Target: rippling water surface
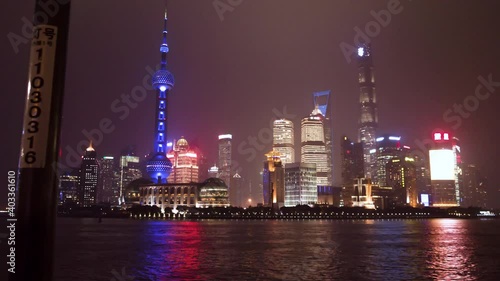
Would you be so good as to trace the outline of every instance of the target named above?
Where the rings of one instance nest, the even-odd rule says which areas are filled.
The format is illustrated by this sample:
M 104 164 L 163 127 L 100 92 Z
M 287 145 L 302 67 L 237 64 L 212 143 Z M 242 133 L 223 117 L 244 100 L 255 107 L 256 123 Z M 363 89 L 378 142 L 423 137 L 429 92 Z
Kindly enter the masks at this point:
M 366 280 L 500 280 L 500 220 L 470 220 L 448 219 L 416 220 L 372 220 L 338 221 L 319 220 L 305 221 L 167 221 L 111 219 L 98 223 L 96 219 L 59 218 L 56 242 L 56 281 L 134 280 Z

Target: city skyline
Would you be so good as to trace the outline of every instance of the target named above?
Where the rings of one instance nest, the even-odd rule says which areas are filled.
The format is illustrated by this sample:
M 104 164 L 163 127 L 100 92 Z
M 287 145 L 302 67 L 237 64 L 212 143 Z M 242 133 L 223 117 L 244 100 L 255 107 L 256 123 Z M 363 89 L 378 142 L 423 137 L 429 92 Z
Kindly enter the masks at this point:
M 291 99 L 284 99 L 280 101 L 275 98 L 271 97 L 270 105 L 267 109 L 261 105 L 255 104 L 248 107 L 253 108 L 254 113 L 258 110 L 261 116 L 247 123 L 247 129 L 241 130 L 236 126 L 237 122 L 232 123 L 228 120 L 233 118 L 217 118 L 218 122 L 214 123 L 212 117 L 207 119 L 200 118 L 203 122 L 195 121 L 198 113 L 194 113 L 194 119 L 182 118 L 182 110 L 172 108 L 171 112 L 174 120 L 170 126 L 172 132 L 168 138 L 170 139 L 174 136 L 180 137 L 185 134 L 188 139 L 193 139 L 193 143 L 201 147 L 203 151 L 207 152 L 212 155 L 208 159 L 215 160 L 214 155 L 216 144 L 215 136 L 220 133 L 231 132 L 234 136 L 233 153 L 235 158 L 243 169 L 243 177 L 255 178 L 256 170 L 255 163 L 261 164 L 264 157 L 264 153 L 270 149 L 272 142 L 260 141 L 258 147 L 254 148 L 256 155 L 250 161 L 252 154 L 248 153 L 241 153 L 241 151 L 250 151 L 243 149 L 237 149 L 240 145 L 244 148 L 253 148 L 249 144 L 247 137 L 254 137 L 260 140 L 259 133 L 262 129 L 268 128 L 268 119 L 276 117 L 273 108 L 281 113 L 285 112 L 295 116 L 290 118 L 294 123 L 296 128 L 298 128 L 298 119 L 310 112 L 310 102 L 305 102 L 310 99 L 310 93 L 325 88 L 332 89 L 333 93 L 334 115 L 333 121 L 335 134 L 333 139 L 334 145 L 334 156 L 339 155 L 339 140 L 338 136 L 345 133 L 348 137 L 354 137 L 356 128 L 356 118 L 348 117 L 359 115 L 359 111 L 356 110 L 357 105 L 355 100 L 348 98 L 349 102 L 337 102 L 340 100 L 345 100 L 347 96 L 351 95 L 356 96 L 357 91 L 356 84 L 357 76 L 352 76 L 356 71 L 356 67 L 354 61 L 350 64 L 339 59 L 337 66 L 329 65 L 343 75 L 324 77 L 308 77 L 307 81 L 302 84 L 299 83 L 293 93 L 295 100 Z M 432 130 L 447 125 L 449 126 L 455 124 L 454 122 L 448 123 L 443 120 L 442 115 L 454 103 L 461 103 L 466 97 L 474 92 L 475 87 L 479 82 L 477 77 L 480 76 L 487 80 L 488 75 L 492 73 L 493 81 L 499 80 L 500 75 L 496 75 L 493 71 L 495 64 L 491 63 L 491 68 L 480 67 L 481 71 L 476 71 L 468 78 L 465 74 L 461 74 L 460 78 L 469 80 L 469 83 L 462 83 L 460 88 L 469 89 L 457 91 L 458 94 L 447 97 L 448 93 L 438 96 L 434 96 L 435 100 L 440 100 L 445 107 L 430 104 L 426 108 L 422 102 L 420 109 L 416 111 L 423 115 L 425 114 L 418 124 L 409 122 L 410 120 L 403 115 L 398 115 L 397 111 L 403 113 L 408 112 L 410 116 L 413 109 L 412 102 L 407 100 L 402 105 L 395 97 L 393 93 L 405 88 L 401 87 L 396 87 L 391 90 L 392 77 L 390 69 L 395 66 L 402 68 L 403 64 L 395 64 L 393 58 L 388 54 L 384 52 L 385 41 L 378 37 L 373 40 L 372 47 L 373 51 L 376 55 L 377 87 L 384 97 L 378 103 L 381 122 L 380 125 L 382 130 L 396 133 L 402 135 L 408 145 L 415 147 L 418 140 L 428 139 Z M 179 50 L 184 48 L 183 41 L 186 44 L 192 40 L 185 37 L 189 34 L 182 34 L 181 30 L 183 25 L 187 25 L 182 20 L 183 12 L 187 12 L 187 8 L 178 2 L 172 0 L 169 4 L 169 9 L 176 9 L 172 16 L 170 28 L 169 40 L 176 40 L 176 54 L 169 61 L 169 66 L 179 79 L 180 89 L 177 88 L 173 90 L 172 99 L 176 99 L 179 104 L 179 108 L 184 108 L 188 107 L 193 110 L 203 113 L 204 109 L 199 107 L 205 103 L 214 105 L 202 95 L 198 94 L 201 90 L 190 90 L 191 85 L 190 80 L 197 81 L 205 81 L 206 77 L 196 76 L 199 75 L 198 69 L 192 76 L 188 71 L 190 65 L 200 65 L 189 61 L 185 62 L 189 52 L 183 53 Z M 63 141 L 62 146 L 62 155 L 64 159 L 68 153 L 65 149 L 68 145 L 73 147 L 80 141 L 85 139 L 80 130 L 91 131 L 102 117 L 103 118 L 109 115 L 116 117 L 122 115 L 114 113 L 108 108 L 97 105 L 95 105 L 97 112 L 96 116 L 79 110 L 80 104 L 82 109 L 90 107 L 85 106 L 85 99 L 78 98 L 70 93 L 79 79 L 71 66 L 79 60 L 72 55 L 73 50 L 77 51 L 79 46 L 74 45 L 76 41 L 71 36 L 70 43 L 68 86 L 68 94 L 66 98 L 65 115 L 62 137 Z M 140 150 L 140 155 L 150 152 L 148 144 L 153 140 L 149 140 L 152 128 L 148 124 L 152 117 L 151 109 L 152 93 L 148 91 L 148 96 L 144 102 L 138 103 L 138 107 L 130 110 L 132 114 L 122 121 L 115 117 L 116 132 L 104 135 L 101 143 L 95 147 L 104 154 L 116 154 L 116 149 L 114 144 L 118 139 L 120 144 L 116 147 L 121 147 L 134 142 Z M 495 95 L 491 95 L 490 102 L 482 102 L 479 109 L 475 112 L 470 113 L 470 118 L 462 118 L 463 124 L 457 134 L 460 138 L 462 142 L 462 146 L 467 148 L 462 156 L 466 162 L 478 165 L 482 171 L 492 179 L 492 167 L 493 162 L 487 160 L 483 160 L 479 155 L 489 155 L 493 158 L 495 154 L 483 152 L 484 147 L 489 147 L 496 150 L 492 145 L 479 145 L 491 142 L 483 139 L 476 140 L 473 136 L 478 135 L 488 136 L 494 130 L 486 130 L 479 126 L 473 126 L 480 120 L 488 120 L 488 115 L 495 116 L 490 104 L 496 99 Z M 102 96 L 103 105 L 110 105 L 115 99 L 120 97 L 120 93 L 124 92 L 128 93 L 133 88 L 134 84 L 141 85 L 141 79 L 146 73 L 146 71 L 139 72 L 149 64 L 152 65 L 158 61 L 155 52 L 150 50 L 156 50 L 157 46 L 142 54 L 153 54 L 147 59 L 141 56 L 140 62 L 135 61 L 135 63 L 142 63 L 143 67 L 128 67 L 133 70 L 133 75 L 127 78 L 133 78 L 134 83 L 123 86 L 117 82 L 112 82 L 113 88 L 120 88 L 113 91 L 115 94 L 105 97 L 101 92 L 106 92 L 106 88 L 98 82 L 97 73 L 99 73 L 97 69 L 91 69 L 96 73 L 92 76 L 97 82 L 98 88 L 91 86 L 99 92 L 98 98 Z M 226 19 L 221 23 L 217 17 L 211 27 L 223 27 L 229 25 L 239 25 L 235 20 L 231 21 L 230 16 L 238 16 L 237 13 L 241 16 L 245 16 L 245 7 L 251 10 L 247 13 L 255 12 L 256 4 L 246 4 L 239 7 L 232 14 L 228 14 Z M 152 15 L 160 13 L 161 3 L 156 3 L 158 7 L 152 10 L 150 23 L 155 22 L 143 30 L 149 31 L 148 29 L 154 28 L 155 32 L 148 34 L 149 39 L 144 38 L 145 42 L 150 42 L 156 46 L 158 41 L 157 22 L 158 17 Z M 334 57 L 344 59 L 337 45 L 333 44 L 329 50 L 322 51 L 321 57 L 327 58 Z M 232 114 L 236 112 L 223 106 L 224 94 L 231 91 L 226 88 L 220 96 L 215 99 L 222 108 L 219 116 L 225 116 L 227 110 L 227 114 Z M 393 23 L 381 32 L 380 38 L 397 24 L 395 20 L 402 19 L 407 11 L 405 9 L 401 14 L 393 17 Z M 280 84 L 279 81 L 262 89 L 262 92 L 270 92 L 277 93 L 277 89 L 285 84 L 283 80 Z M 251 116 L 255 118 L 255 114 L 249 115 L 245 108 L 241 106 L 236 98 L 226 97 L 232 102 L 236 103 L 235 107 L 240 107 L 243 111 L 242 116 L 247 118 Z M 9 169 L 16 166 L 18 154 L 8 153 L 9 165 Z M 128 129 L 137 130 L 132 137 L 128 140 L 123 137 L 123 129 Z M 246 80 L 236 79 L 234 89 L 243 89 L 246 84 Z M 334 82 L 342 79 L 338 77 L 344 77 L 351 82 L 346 85 L 340 85 Z M 78 114 L 86 117 L 81 120 L 68 122 L 68 120 L 72 120 L 73 114 Z M 386 3 L 381 1 L 374 5 L 373 9 L 377 11 L 385 7 L 382 4 Z M 209 127 L 213 125 L 216 127 L 211 130 L 206 131 L 196 123 L 201 123 Z M 308 21 L 302 20 L 302 24 L 314 25 L 318 23 L 313 19 L 309 19 Z M 21 82 L 26 78 L 24 74 L 23 79 L 17 78 L 20 83 L 16 83 L 11 87 L 19 90 Z M 211 82 L 207 84 L 212 86 L 210 91 L 217 91 L 217 85 L 221 83 Z M 90 89 L 87 85 L 84 85 L 82 90 L 75 90 L 83 95 Z M 344 106 L 354 111 L 354 114 L 348 114 L 339 107 Z M 337 175 L 335 178 L 339 179 L 340 166 L 336 164 L 334 169 Z M 419 71 L 412 69 L 415 78 L 425 72 Z M 440 84 L 438 81 L 434 81 L 435 91 L 439 92 Z M 342 41 L 352 40 L 348 35 L 338 38 Z M 80 30 L 82 34 L 86 33 L 77 24 L 73 30 Z M 74 8 L 76 13 L 75 17 L 78 21 L 78 3 Z M 15 128 L 8 131 L 15 135 L 19 130 Z M 18 115 L 22 114 L 22 106 L 19 106 L 19 110 L 16 111 Z M 22 100 L 16 98 L 14 104 L 21 104 Z M 497 54 L 491 53 L 491 58 L 498 58 Z M 289 5 L 296 8 L 300 5 L 293 3 Z M 367 12 L 364 18 L 370 19 L 370 14 Z M 410 9 L 409 5 L 415 3 L 403 3 L 408 5 L 408 11 L 410 14 Z M 433 97 L 424 94 L 422 99 Z M 403 77 L 398 79 L 408 81 L 408 77 Z M 408 100 L 413 95 L 403 95 Z M 192 105 L 185 102 L 197 100 Z M 222 71 L 219 75 L 227 75 L 232 76 Z M 390 108 L 396 108 L 396 113 L 393 109 L 389 115 Z M 363 21 L 360 21 L 356 24 L 362 26 Z M 15 144 L 20 139 L 20 135 L 16 138 Z M 494 180 L 490 180 L 490 184 L 495 185 Z M 194 52 L 196 58 L 201 54 Z M 119 38 L 126 42 L 128 38 Z M 350 26 L 346 31 L 353 31 Z M 301 100 L 304 105 L 297 105 Z M 416 82 L 411 80 L 410 86 Z M 280 94 L 276 94 L 281 98 L 284 97 Z M 261 11 L 265 13 L 271 13 L 268 11 Z M 251 70 L 253 68 L 250 67 L 245 69 Z M 355 32 L 351 32 L 351 38 Z M 241 145 L 247 142 L 247 146 Z M 21 59 L 19 55 L 15 58 Z M 143 114 L 145 122 L 142 121 Z M 266 147 L 259 150 L 261 146 Z M 410 67 L 411 63 L 405 66 Z M 344 121 L 346 124 L 339 124 Z M 269 7 L 274 7 L 274 3 Z M 350 8 L 355 8 L 355 4 Z M 6 48 L 6 52 L 11 51 Z M 178 96 L 188 96 L 182 98 Z M 334 184 L 339 184 L 339 180 Z M 214 130 L 216 133 L 209 132 Z M 483 133 L 476 134 L 478 131 Z M 203 9 L 198 7 L 194 9 Z M 235 31 L 226 31 L 230 33 Z M 419 89 L 414 91 L 418 93 Z M 129 75 L 124 72 L 124 75 Z M 10 109 L 6 112 L 11 112 Z

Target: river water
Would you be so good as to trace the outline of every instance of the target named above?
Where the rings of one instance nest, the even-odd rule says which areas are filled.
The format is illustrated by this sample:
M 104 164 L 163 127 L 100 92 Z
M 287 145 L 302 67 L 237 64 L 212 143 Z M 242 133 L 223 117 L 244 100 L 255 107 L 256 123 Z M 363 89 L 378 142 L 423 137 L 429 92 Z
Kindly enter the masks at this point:
M 411 220 L 319 220 L 295 221 L 267 220 L 239 221 L 227 220 L 193 221 L 138 220 L 128 219 L 105 219 L 100 223 L 93 219 L 59 218 L 57 227 L 55 276 L 57 281 L 132 280 L 159 280 L 163 281 L 180 280 L 500 280 L 500 220 L 431 219 Z

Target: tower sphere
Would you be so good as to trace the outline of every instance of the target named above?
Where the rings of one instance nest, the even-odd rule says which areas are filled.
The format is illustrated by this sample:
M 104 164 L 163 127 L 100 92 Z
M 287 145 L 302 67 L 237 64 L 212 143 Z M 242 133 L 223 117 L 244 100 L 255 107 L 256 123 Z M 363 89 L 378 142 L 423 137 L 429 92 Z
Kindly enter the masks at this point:
M 175 83 L 174 77 L 172 73 L 165 69 L 161 69 L 156 72 L 152 78 L 152 86 L 155 88 L 161 90 L 159 91 L 164 91 L 169 90 L 173 88 Z
M 159 183 L 166 182 L 166 180 L 170 174 L 172 170 L 172 166 L 173 166 L 171 162 L 166 156 L 164 153 L 157 153 L 153 155 L 153 156 L 148 162 L 146 168 L 146 170 L 149 175 L 151 179 L 155 180 L 159 178 L 160 178 L 162 182 L 157 182 Z

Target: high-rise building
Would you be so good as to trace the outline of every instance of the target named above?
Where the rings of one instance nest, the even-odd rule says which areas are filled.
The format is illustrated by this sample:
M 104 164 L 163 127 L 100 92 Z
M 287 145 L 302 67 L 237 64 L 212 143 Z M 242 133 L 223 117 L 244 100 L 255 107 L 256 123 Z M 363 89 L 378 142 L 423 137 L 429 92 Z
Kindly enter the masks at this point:
M 120 185 L 119 181 L 118 172 L 116 168 L 115 158 L 112 156 L 103 156 L 99 161 L 100 169 L 99 186 L 99 190 L 101 195 L 99 201 L 115 205 L 119 204 L 120 194 Z
M 342 178 L 342 185 L 352 185 L 353 179 L 358 178 L 362 178 L 364 175 L 364 167 L 363 148 L 362 143 L 355 143 L 351 141 L 347 136 L 343 136 L 341 140 L 341 156 Z
M 80 173 L 78 168 L 64 173 L 60 175 L 59 180 L 59 204 L 66 204 L 70 203 L 79 204 L 79 191 L 80 177 Z
M 120 204 L 125 202 L 126 193 L 129 186 L 132 181 L 142 178 L 142 175 L 140 163 L 140 157 L 133 155 L 121 155 L 119 163 L 119 167 L 118 182 L 120 194 Z
M 378 137 L 376 140 L 376 152 L 370 154 L 375 155 L 376 163 L 376 173 L 372 175 L 372 184 L 378 185 L 383 187 L 387 186 L 386 177 L 386 165 L 391 159 L 398 158 L 402 156 L 403 148 L 400 142 L 401 138 L 400 136 L 393 136 L 385 135 L 387 136 Z
M 376 173 L 376 160 L 372 152 L 376 151 L 376 138 L 378 123 L 378 118 L 376 100 L 374 68 L 373 64 L 371 49 L 369 45 L 358 46 L 358 80 L 360 88 L 360 101 L 361 114 L 359 122 L 359 142 L 363 143 L 364 157 L 364 170 L 366 178 L 372 178 Z
M 229 193 L 231 193 L 230 181 L 231 177 L 231 157 L 232 147 L 231 143 L 232 139 L 232 134 L 224 134 L 218 136 L 218 152 L 219 178 L 225 182 L 229 189 Z
M 168 183 L 182 183 L 199 182 L 199 171 L 197 154 L 194 150 L 190 149 L 189 145 L 187 141 L 183 136 L 175 144 L 172 149 L 167 155 L 168 159 L 170 160 L 173 165 L 173 169 L 168 179 Z
M 443 132 L 436 132 L 434 135 L 434 143 L 433 148 L 429 150 L 430 168 L 432 191 L 432 205 L 436 207 L 447 207 L 458 206 L 459 204 L 456 193 L 456 156 L 453 147 L 452 139 L 449 133 Z
M 282 162 L 284 164 L 291 163 L 295 162 L 294 135 L 294 126 L 292 121 L 285 119 L 278 119 L 273 122 L 273 150 L 274 150 L 280 153 Z
M 487 183 L 486 178 L 482 176 L 479 169 L 476 165 L 472 164 L 464 164 L 462 170 L 463 174 L 461 184 L 461 197 L 462 199 L 461 206 L 466 207 L 476 207 L 487 208 Z
M 194 150 L 198 157 L 198 168 L 199 173 L 198 177 L 200 181 L 204 181 L 206 179 L 210 177 L 208 172 L 210 168 L 210 164 L 208 161 L 207 157 L 201 151 L 198 147 L 195 147 Z
M 349 206 L 352 201 L 352 198 L 354 190 L 353 186 L 355 179 L 364 177 L 364 160 L 363 147 L 362 143 L 355 143 L 350 140 L 347 136 L 342 136 L 341 141 L 341 170 L 342 182 L 341 199 L 340 206 Z
M 328 188 L 332 187 L 334 174 L 333 171 L 333 135 L 332 126 L 333 128 L 332 119 L 332 112 L 330 104 L 330 98 L 331 92 L 329 89 L 328 91 L 314 92 L 313 95 L 314 106 L 318 108 L 320 113 L 323 115 L 323 124 L 325 144 L 325 149 L 327 157 L 327 166 L 326 170 L 328 179 L 327 182 L 329 183 Z
M 318 196 L 316 164 L 314 163 L 294 163 L 285 165 L 285 207 L 293 207 L 297 205 L 312 205 L 316 204 L 318 200 Z
M 231 206 L 241 207 L 246 205 L 247 204 L 244 198 L 243 182 L 243 178 L 236 172 L 233 176 L 231 180 L 231 187 L 232 189 L 231 196 L 229 199 Z
M 418 195 L 418 199 L 420 204 L 427 207 L 431 205 L 432 189 L 429 161 L 424 158 L 420 157 L 416 155 L 411 156 L 415 159 L 416 178 L 416 182 Z
M 462 177 L 462 168 L 461 170 L 462 165 L 461 148 L 459 139 L 453 136 L 452 141 L 452 149 L 453 149 L 455 164 L 454 162 L 455 172 L 455 193 L 456 199 L 459 205 L 461 205 L 462 201 L 460 189 Z
M 324 118 L 317 106 L 310 115 L 302 119 L 301 124 L 301 163 L 315 164 L 317 173 L 316 177 L 317 181 L 317 186 L 331 186 L 329 174 L 331 174 L 331 170 L 328 166 L 328 157 L 326 149 L 324 131 Z
M 99 167 L 98 162 L 96 158 L 96 153 L 94 149 L 91 144 L 90 144 L 82 158 L 82 161 L 80 169 L 80 182 L 79 186 L 80 190 L 80 202 L 81 206 L 85 207 L 89 207 L 96 204 L 98 199 L 97 196 L 97 188 L 99 176 Z
M 384 186 L 388 186 L 392 187 L 392 203 L 396 206 L 409 206 L 416 207 L 418 203 L 417 181 L 416 168 L 414 163 L 416 159 L 409 157 L 398 157 L 390 159 L 386 165 L 386 174 L 387 178 Z
M 264 161 L 263 180 L 263 191 L 264 205 L 275 208 L 279 208 L 284 206 L 285 196 L 285 179 L 284 168 L 280 157 L 280 153 L 276 151 L 271 151 L 265 155 L 267 159 Z
M 152 76 L 152 85 L 156 90 L 155 130 L 154 133 L 154 150 L 146 166 L 146 170 L 149 176 L 152 181 L 159 184 L 166 183 L 172 169 L 172 164 L 166 156 L 167 148 L 167 102 L 168 94 L 175 84 L 173 74 L 167 70 L 167 54 L 169 50 L 167 42 L 167 12 L 165 9 L 163 36 L 163 41 L 160 47 L 161 57 L 161 68 Z

